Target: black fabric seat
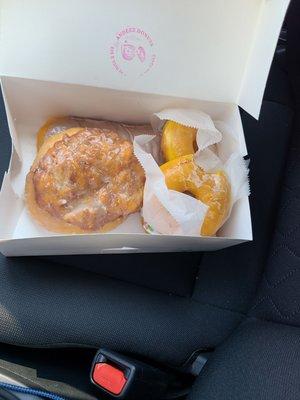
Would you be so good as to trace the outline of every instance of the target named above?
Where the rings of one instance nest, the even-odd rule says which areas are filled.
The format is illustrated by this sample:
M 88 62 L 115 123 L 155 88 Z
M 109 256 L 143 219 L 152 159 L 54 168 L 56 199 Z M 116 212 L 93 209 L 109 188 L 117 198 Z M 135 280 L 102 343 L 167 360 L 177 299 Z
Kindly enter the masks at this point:
M 240 313 L 225 311 L 215 306 L 202 303 L 192 299 L 139 287 L 128 283 L 111 279 L 84 271 L 49 264 L 45 262 L 28 258 L 20 260 L 1 260 L 1 286 L 0 290 L 1 304 L 1 321 L 0 342 L 27 346 L 63 346 L 74 345 L 111 348 L 117 351 L 135 353 L 166 363 L 181 365 L 195 351 L 204 347 L 213 347 L 219 343 L 240 320 Z
M 284 399 L 293 400 L 299 399 L 300 391 L 300 332 L 299 328 L 262 321 L 258 321 L 254 319 L 249 319 L 240 326 L 234 333 L 220 348 L 216 350 L 198 379 L 188 400 L 280 400 Z
M 267 263 L 256 298 L 245 320 L 234 333 L 212 356 L 194 387 L 190 400 L 230 400 L 247 399 L 271 400 L 284 399 L 295 400 L 300 398 L 300 254 L 299 250 L 300 238 L 300 134 L 300 121 L 299 113 L 296 125 L 284 182 L 282 186 L 282 195 L 273 239 Z
M 288 15 L 288 61 L 290 81 L 294 91 L 295 116 L 293 134 L 283 183 L 281 187 L 281 196 L 273 236 L 265 269 L 255 298 L 246 317 L 234 333 L 218 348 L 209 360 L 195 384 L 189 400 L 253 400 L 279 400 L 284 399 L 295 400 L 300 398 L 300 235 L 300 75 L 299 71 L 300 49 L 298 44 L 299 30 L 300 6 L 298 2 L 293 2 Z
M 276 58 L 273 64 L 259 123 L 242 111 L 243 122 L 251 164 L 251 203 L 254 237 L 253 242 L 213 253 L 93 256 L 84 256 L 10 258 L 0 257 L 0 342 L 29 347 L 105 347 L 125 353 L 130 353 L 174 367 L 182 366 L 199 351 L 217 348 L 215 354 L 209 362 L 205 373 L 196 385 L 191 397 L 193 400 L 219 397 L 209 397 L 212 384 L 217 386 L 221 377 L 236 379 L 234 374 L 224 375 L 215 371 L 227 363 L 221 360 L 239 343 L 244 343 L 248 350 L 240 361 L 250 355 L 250 345 L 255 339 L 255 331 L 264 332 L 269 323 L 256 322 L 262 307 L 267 307 L 267 302 L 263 301 L 253 309 L 250 322 L 241 322 L 246 319 L 261 277 L 274 228 L 277 204 L 289 141 L 293 117 L 290 92 L 285 71 Z M 3 174 L 9 159 L 10 148 L 7 127 L 3 125 L 4 111 L 2 106 L 1 111 L 2 131 L 0 138 L 0 147 L 5 156 L 0 158 L 0 173 Z M 42 386 L 46 386 L 42 372 L 32 380 Z M 235 364 L 240 370 L 244 365 L 238 365 L 233 357 L 229 369 Z M 236 336 L 229 337 L 241 324 Z M 261 289 L 260 298 L 266 295 L 265 289 Z M 80 385 L 79 380 L 74 379 L 74 386 Z M 6 363 L 6 369 L 16 368 Z M 222 344 L 229 336 L 228 345 Z M 250 331 L 249 324 L 256 327 Z M 85 398 L 83 394 L 75 398 Z M 240 344 L 239 350 L 245 346 Z

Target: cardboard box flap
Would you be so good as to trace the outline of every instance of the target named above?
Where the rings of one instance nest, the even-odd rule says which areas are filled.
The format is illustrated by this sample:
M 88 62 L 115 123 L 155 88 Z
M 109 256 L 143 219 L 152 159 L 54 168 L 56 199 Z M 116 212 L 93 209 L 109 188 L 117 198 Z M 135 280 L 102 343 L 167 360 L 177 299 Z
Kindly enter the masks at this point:
M 258 116 L 264 89 L 277 38 L 289 0 L 163 0 L 150 2 L 143 0 L 90 0 L 82 1 L 54 0 L 48 1 L 30 0 L 23 2 L 16 0 L 2 0 L 0 28 L 0 73 L 5 75 L 134 91 L 239 104 L 253 115 Z
M 272 61 L 278 38 L 284 18 L 289 2 L 285 0 L 267 0 L 261 9 L 261 13 L 259 19 L 257 28 L 252 47 L 250 51 L 249 58 L 245 69 L 243 81 L 241 85 L 241 91 L 239 97 L 238 104 L 256 118 L 258 118 L 260 110 L 270 66 Z

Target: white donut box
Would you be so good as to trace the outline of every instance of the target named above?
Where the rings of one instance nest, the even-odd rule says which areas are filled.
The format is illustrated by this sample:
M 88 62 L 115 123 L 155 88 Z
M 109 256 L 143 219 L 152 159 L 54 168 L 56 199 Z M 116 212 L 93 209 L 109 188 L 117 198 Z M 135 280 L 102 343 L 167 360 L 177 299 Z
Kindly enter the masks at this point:
M 135 123 L 149 122 L 150 115 L 165 108 L 190 107 L 205 111 L 214 119 L 222 120 L 229 125 L 237 138 L 237 150 L 243 155 L 247 154 L 239 106 L 258 119 L 265 86 L 279 33 L 288 6 L 289 0 L 98 0 L 26 0 L 2 0 L 0 8 L 0 66 L 1 82 L 13 147 L 10 164 L 3 181 L 0 196 L 0 251 L 7 256 L 39 255 L 198 251 L 216 250 L 252 240 L 251 218 L 248 198 L 244 197 L 236 203 L 229 219 L 216 237 L 152 235 L 143 232 L 139 214 L 134 214 L 112 232 L 101 234 L 61 235 L 49 232 L 38 225 L 28 215 L 24 202 L 24 188 L 25 178 L 36 152 L 35 143 L 37 129 L 51 116 L 70 115 Z

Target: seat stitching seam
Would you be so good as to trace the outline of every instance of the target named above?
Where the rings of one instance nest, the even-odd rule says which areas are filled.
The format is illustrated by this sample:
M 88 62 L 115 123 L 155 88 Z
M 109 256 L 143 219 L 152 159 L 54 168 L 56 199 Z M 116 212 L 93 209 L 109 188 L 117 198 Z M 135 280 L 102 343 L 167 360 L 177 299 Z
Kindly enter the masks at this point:
M 269 299 L 271 304 L 273 307 L 277 312 L 280 316 L 282 318 L 287 320 L 296 315 L 300 312 L 300 307 L 296 310 L 295 310 L 291 313 L 288 315 L 283 314 L 282 312 L 276 304 L 271 296 L 269 294 L 268 299 Z
M 263 278 L 264 279 L 265 279 L 269 289 L 275 289 L 281 284 L 291 277 L 294 273 L 299 271 L 299 268 L 295 268 L 291 270 L 277 281 L 277 282 L 272 285 L 269 283 L 264 273 Z M 263 296 L 251 307 L 250 311 L 252 311 L 260 305 L 264 300 L 268 298 L 269 295 L 268 294 Z

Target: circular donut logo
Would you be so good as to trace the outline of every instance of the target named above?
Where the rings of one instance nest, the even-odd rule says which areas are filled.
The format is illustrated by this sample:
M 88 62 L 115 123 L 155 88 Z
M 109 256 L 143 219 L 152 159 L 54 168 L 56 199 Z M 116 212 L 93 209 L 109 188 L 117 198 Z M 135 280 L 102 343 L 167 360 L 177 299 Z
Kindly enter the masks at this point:
M 145 31 L 140 28 L 132 27 L 127 27 L 116 34 L 115 40 L 114 44 L 110 46 L 109 53 L 111 62 L 114 69 L 120 74 L 124 76 L 136 77 L 145 75 L 147 73 L 152 69 L 156 62 L 155 46 L 152 37 Z

